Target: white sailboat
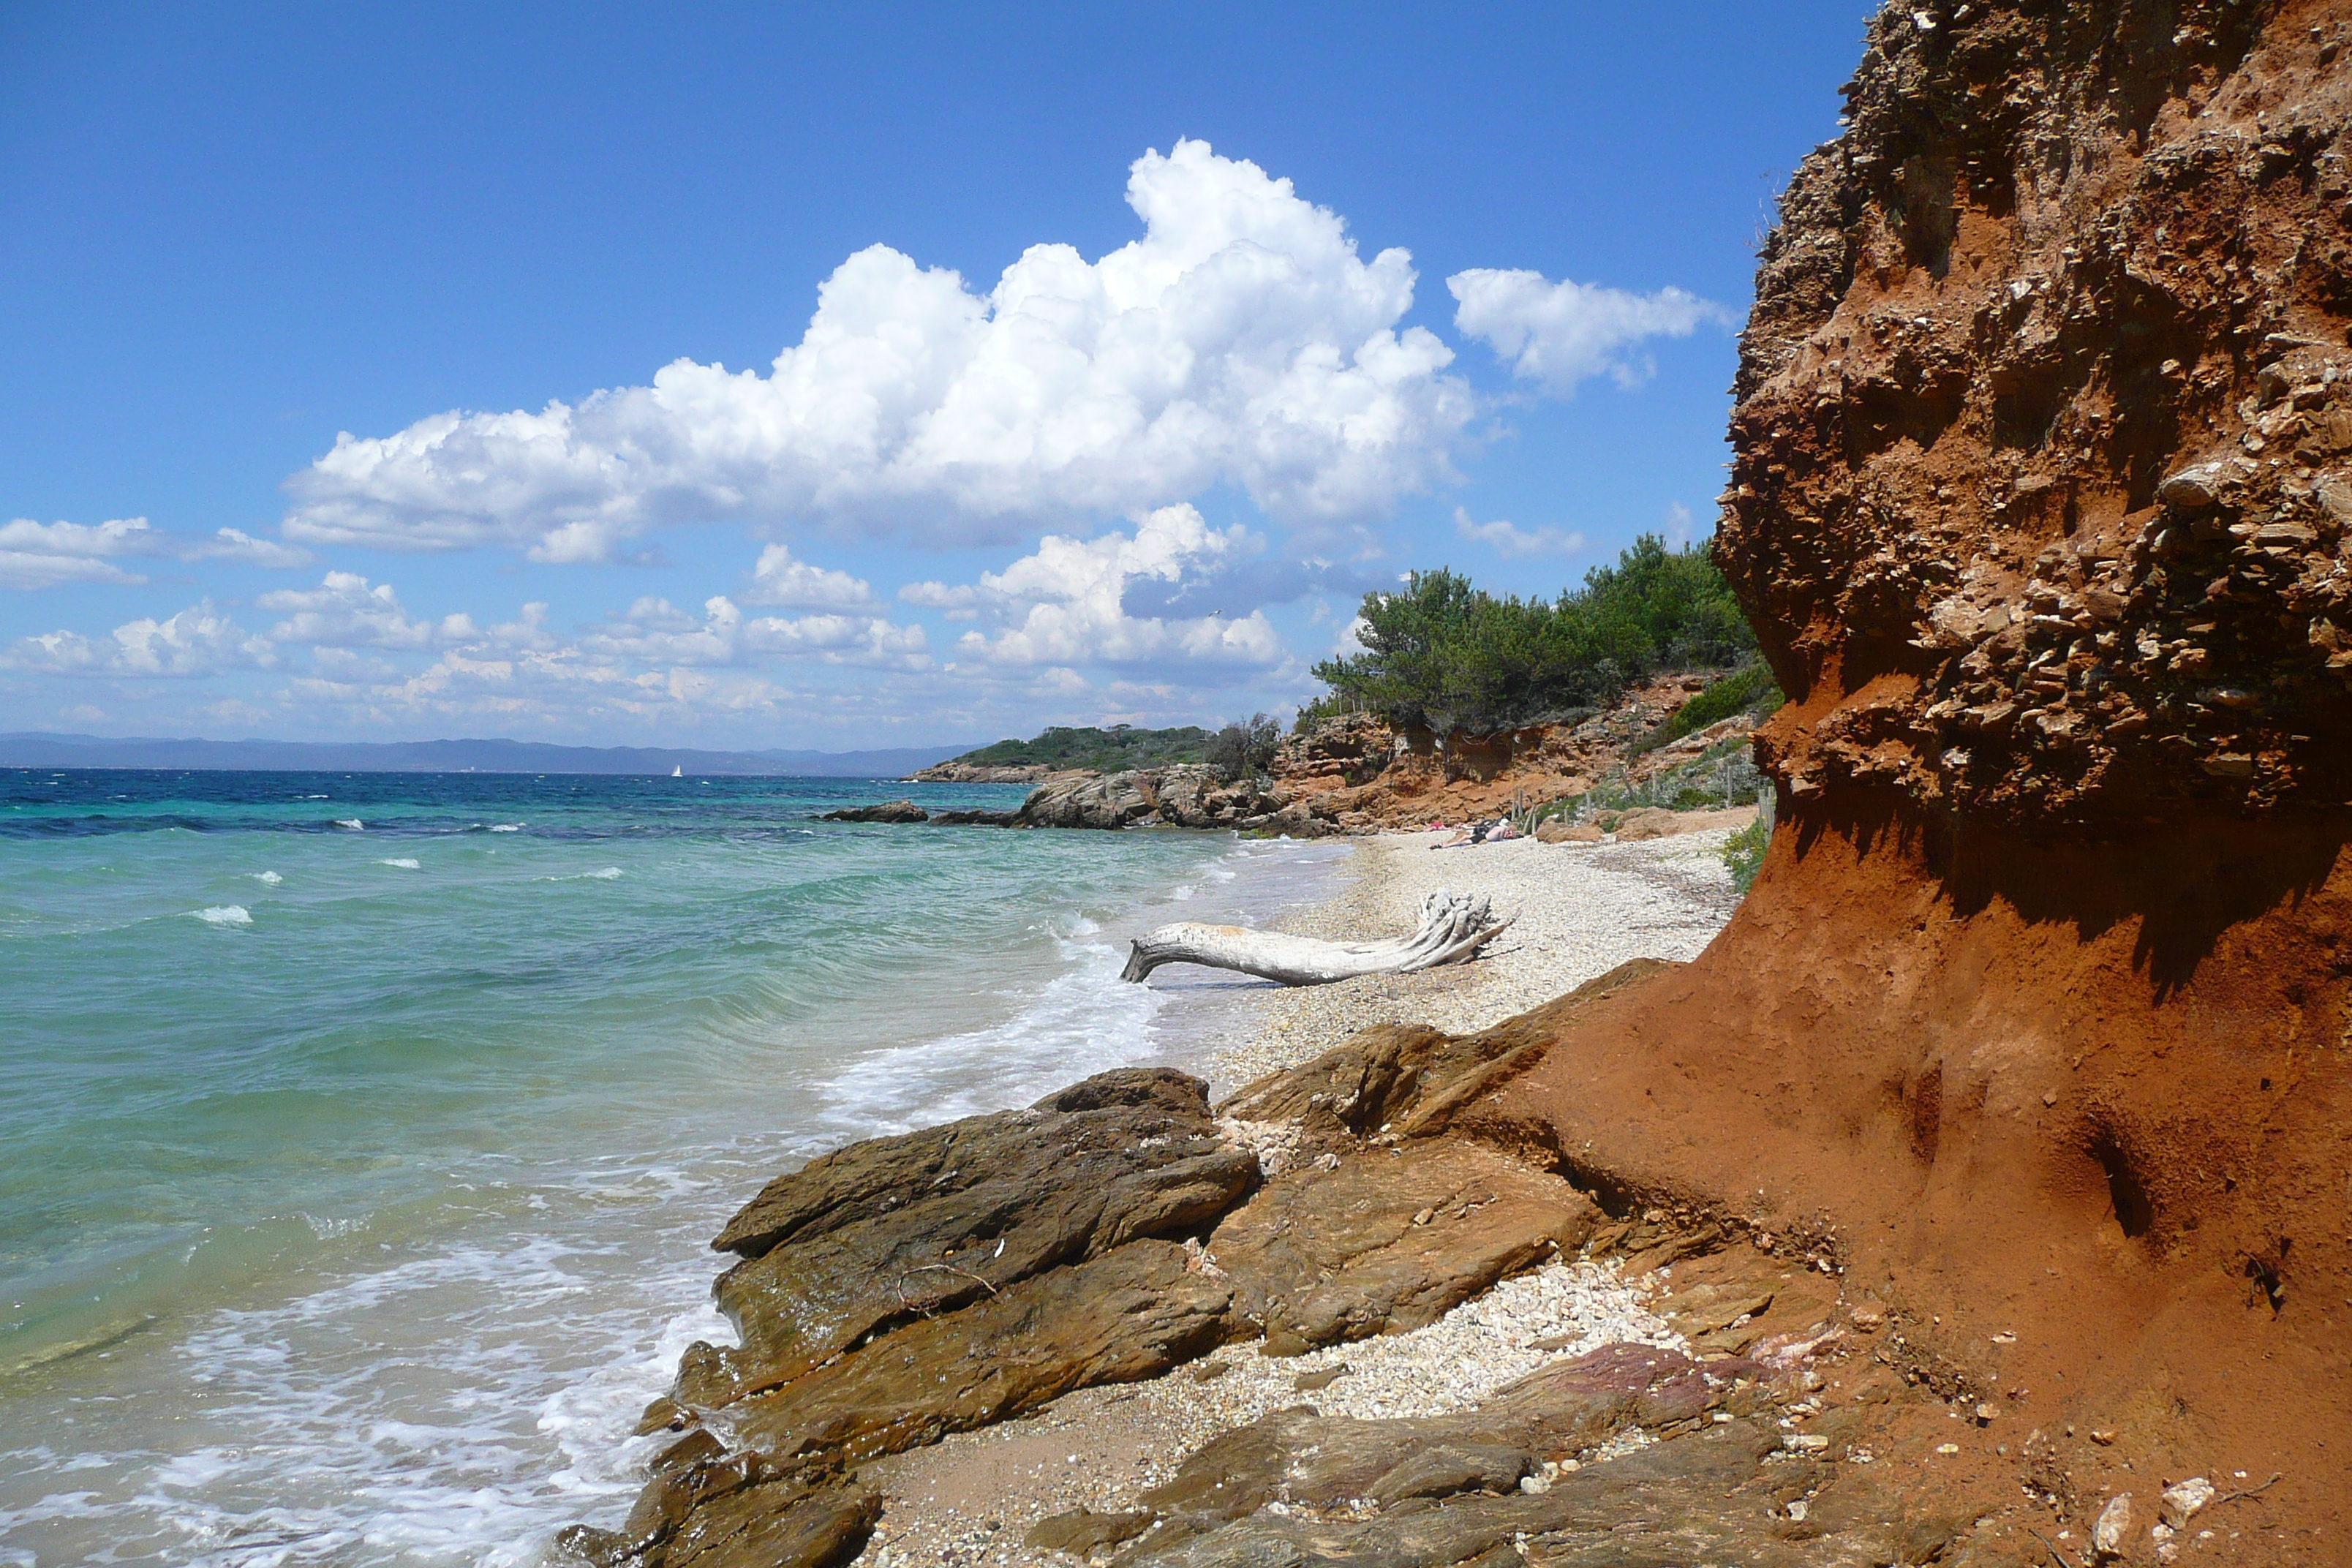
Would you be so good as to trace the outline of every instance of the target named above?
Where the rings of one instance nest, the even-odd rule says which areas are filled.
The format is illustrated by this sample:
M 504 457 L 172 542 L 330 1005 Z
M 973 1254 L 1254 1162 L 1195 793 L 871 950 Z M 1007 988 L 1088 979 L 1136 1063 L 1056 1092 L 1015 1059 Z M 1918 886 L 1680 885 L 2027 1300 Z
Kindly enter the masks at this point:
M 674 766 L 672 776 L 674 778 L 683 778 L 682 764 Z

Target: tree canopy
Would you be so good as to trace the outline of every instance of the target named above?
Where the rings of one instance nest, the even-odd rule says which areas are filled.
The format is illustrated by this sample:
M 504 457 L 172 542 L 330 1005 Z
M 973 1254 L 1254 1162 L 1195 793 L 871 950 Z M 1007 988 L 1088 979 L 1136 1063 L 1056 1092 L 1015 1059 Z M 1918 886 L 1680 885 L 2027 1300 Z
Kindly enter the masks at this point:
M 1670 549 L 1661 537 L 1643 534 L 1614 563 L 1590 570 L 1582 585 L 1550 600 L 1495 597 L 1449 569 L 1412 573 L 1400 592 L 1368 594 L 1360 609 L 1362 653 L 1320 662 L 1314 672 L 1333 692 L 1328 706 L 1370 710 L 1394 724 L 1481 733 L 1552 719 L 1613 702 L 1628 681 L 1659 670 L 1735 665 L 1753 658 L 1756 641 L 1727 585 L 1703 548 Z

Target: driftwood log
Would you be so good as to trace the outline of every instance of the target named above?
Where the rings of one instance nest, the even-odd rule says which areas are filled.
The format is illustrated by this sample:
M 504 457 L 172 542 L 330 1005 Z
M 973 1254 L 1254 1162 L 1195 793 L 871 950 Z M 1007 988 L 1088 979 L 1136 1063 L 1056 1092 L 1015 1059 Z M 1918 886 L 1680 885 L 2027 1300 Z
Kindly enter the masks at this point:
M 1137 983 L 1164 963 L 1185 963 L 1240 972 L 1291 985 L 1321 984 L 1370 973 L 1412 972 L 1465 961 L 1512 922 L 1493 919 L 1488 898 L 1438 890 L 1423 899 L 1418 928 L 1412 936 L 1364 942 L 1342 942 L 1238 927 L 1184 922 L 1160 927 L 1136 938 L 1121 978 Z

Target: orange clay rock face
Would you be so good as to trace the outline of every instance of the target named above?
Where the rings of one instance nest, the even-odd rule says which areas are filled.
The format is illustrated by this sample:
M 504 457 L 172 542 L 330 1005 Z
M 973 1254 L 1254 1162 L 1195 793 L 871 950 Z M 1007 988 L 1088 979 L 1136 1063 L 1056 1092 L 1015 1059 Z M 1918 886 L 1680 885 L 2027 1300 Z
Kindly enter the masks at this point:
M 1762 1247 L 1832 1257 L 1858 1343 L 1945 1410 L 1874 1443 L 1887 1470 L 1971 1510 L 1978 1546 L 2018 1562 L 2347 1563 L 2352 1550 L 2352 644 L 2346 530 L 2352 521 L 2352 4 L 1901 5 L 1874 22 L 1846 136 L 1805 162 L 1765 253 L 1737 388 L 1734 475 L 1717 546 L 1790 701 L 1757 737 L 1783 810 L 1756 890 L 1706 954 L 1564 1027 L 1541 1063 L 1455 1118 L 1456 1129 L 1549 1159 L 1615 1215 L 1708 1210 Z M 2176 1523 L 2158 1500 L 2193 1477 L 2226 1498 Z
M 1800 169 L 1765 254 L 1736 389 L 1736 463 L 1718 544 L 1786 691 L 1809 694 L 1768 729 L 1768 758 L 1799 799 L 1843 781 L 1896 786 L 1919 805 L 2025 825 L 2116 826 L 2200 810 L 2255 814 L 2344 805 L 2352 795 L 2352 576 L 2343 559 L 2352 512 L 2352 70 L 2342 5 L 2109 4 L 1892 8 L 1878 20 L 1848 98 L 1852 129 Z

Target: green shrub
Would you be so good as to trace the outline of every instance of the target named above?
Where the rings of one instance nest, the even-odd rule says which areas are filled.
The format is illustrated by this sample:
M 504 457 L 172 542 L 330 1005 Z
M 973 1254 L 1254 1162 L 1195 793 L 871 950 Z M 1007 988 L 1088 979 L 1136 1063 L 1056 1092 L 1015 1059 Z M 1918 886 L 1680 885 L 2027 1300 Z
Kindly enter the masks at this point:
M 1262 711 L 1246 720 L 1229 722 L 1206 743 L 1205 760 L 1229 780 L 1265 773 L 1275 757 L 1281 733 L 1278 723 Z
M 1743 895 L 1751 889 L 1763 863 L 1769 840 L 1769 825 L 1760 814 L 1757 820 L 1727 838 L 1721 848 L 1722 857 L 1737 889 Z
M 1582 587 L 1550 601 L 1493 596 L 1448 569 L 1412 573 L 1401 592 L 1368 594 L 1361 607 L 1363 653 L 1318 664 L 1314 672 L 1347 706 L 1376 712 L 1392 724 L 1477 733 L 1557 719 L 1571 710 L 1613 704 L 1627 682 L 1656 670 L 1740 663 L 1753 655 L 1755 640 L 1724 580 L 1703 550 L 1669 550 L 1658 536 L 1643 535 L 1612 566 L 1592 568 Z
M 1769 667 L 1759 659 L 1716 681 L 1685 702 L 1668 721 L 1664 739 L 1671 742 L 1739 713 L 1752 710 L 1761 716 L 1777 710 L 1784 700 Z

